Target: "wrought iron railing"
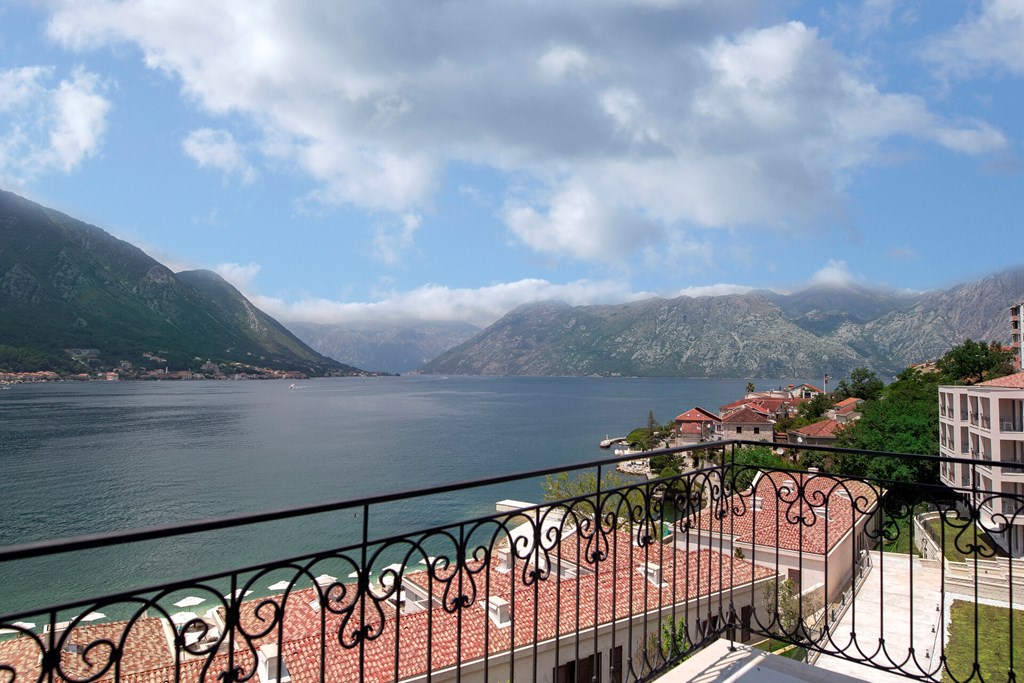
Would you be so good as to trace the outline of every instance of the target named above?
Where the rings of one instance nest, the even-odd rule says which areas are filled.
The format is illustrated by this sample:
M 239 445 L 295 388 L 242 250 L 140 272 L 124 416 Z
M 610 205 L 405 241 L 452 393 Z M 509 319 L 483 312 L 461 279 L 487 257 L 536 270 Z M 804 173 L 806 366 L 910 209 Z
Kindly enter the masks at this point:
M 811 447 L 785 452 L 787 461 L 817 464 L 808 470 L 763 467 L 764 443 L 729 441 L 651 453 L 697 468 L 659 479 L 609 478 L 620 458 L 370 498 L 0 549 L 0 567 L 15 584 L 19 563 L 44 558 L 64 566 L 86 551 L 294 520 L 289 533 L 301 533 L 303 518 L 333 513 L 357 531 L 357 541 L 299 557 L 0 616 L 0 683 L 75 681 L 312 683 L 316 681 L 649 681 L 719 637 L 745 642 L 768 638 L 798 646 L 824 667 L 835 657 L 919 679 L 1006 681 L 1018 676 L 1024 627 L 1019 611 L 989 637 L 976 615 L 966 624 L 957 601 L 977 604 L 978 597 L 1021 611 L 1020 560 L 1005 559 L 1008 582 L 994 584 L 980 571 L 965 585 L 942 562 L 919 558 L 918 515 L 929 512 L 941 543 L 977 564 L 1006 553 L 997 543 L 1012 544 L 1014 525 L 1024 524 L 1024 502 L 1013 496 L 967 487 L 949 488 L 936 482 L 941 458 Z M 504 486 L 530 484 L 554 498 L 534 505 L 506 501 L 499 511 L 442 524 L 372 532 L 379 508 L 401 501 L 425 510 L 435 498 L 484 490 L 501 499 Z M 904 481 L 830 472 L 876 472 L 881 461 Z M 969 655 L 953 654 L 951 642 L 967 637 Z M 948 458 L 947 462 L 975 468 L 973 460 Z M 999 663 L 984 659 L 994 647 Z

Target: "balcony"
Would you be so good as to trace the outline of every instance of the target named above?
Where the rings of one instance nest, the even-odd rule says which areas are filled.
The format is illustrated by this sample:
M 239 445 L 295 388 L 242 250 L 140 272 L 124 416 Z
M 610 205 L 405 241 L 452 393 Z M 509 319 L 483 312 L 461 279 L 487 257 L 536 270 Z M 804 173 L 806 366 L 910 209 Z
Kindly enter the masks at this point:
M 1024 426 L 1020 422 L 1016 422 L 1011 420 L 1000 420 L 1000 430 L 1003 432 L 1020 432 L 1024 431 Z
M 868 681 L 876 668 L 918 679 L 969 675 L 974 663 L 947 661 L 944 638 L 949 609 L 934 571 L 911 553 L 915 531 L 911 516 L 923 510 L 954 511 L 950 489 L 940 484 L 903 484 L 820 472 L 764 469 L 736 462 L 737 449 L 762 443 L 729 441 L 658 452 L 692 459 L 701 467 L 666 479 L 610 481 L 607 476 L 623 458 L 337 503 L 2 548 L 0 562 L 6 577 L 16 576 L 23 561 L 75 562 L 80 554 L 144 543 L 172 543 L 186 535 L 250 532 L 264 524 L 301 534 L 303 518 L 330 513 L 356 534 L 357 541 L 242 569 L 229 555 L 220 573 L 0 615 L 0 669 L 9 681 L 103 681 L 215 683 L 313 683 L 317 681 L 651 681 L 723 638 L 751 644 L 766 638 L 792 645 L 818 667 L 854 662 Z M 565 483 L 561 498 L 534 505 L 505 499 L 496 512 L 424 527 L 411 514 L 407 528 L 371 532 L 379 510 L 396 502 L 421 511 L 468 491 L 493 493 L 496 503 L 511 490 L 523 490 L 547 475 Z M 897 457 L 930 464 L 971 465 L 970 460 L 806 447 L 825 456 Z M 985 681 L 1021 677 L 1005 664 Z M 968 495 L 959 499 L 960 513 L 978 518 Z

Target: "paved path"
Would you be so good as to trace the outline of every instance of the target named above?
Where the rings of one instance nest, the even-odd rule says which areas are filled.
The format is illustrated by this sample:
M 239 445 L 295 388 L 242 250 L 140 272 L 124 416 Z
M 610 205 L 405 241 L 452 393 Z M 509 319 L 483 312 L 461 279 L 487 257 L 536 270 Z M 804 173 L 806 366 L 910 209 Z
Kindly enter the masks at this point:
M 937 566 L 926 566 L 921 559 L 887 553 L 871 552 L 872 568 L 852 604 L 833 631 L 827 649 L 842 652 L 887 666 L 897 666 L 904 671 L 916 675 L 932 675 L 937 681 L 942 676 L 935 671 L 940 667 L 937 636 L 943 629 L 938 627 L 943 612 L 938 609 L 941 601 L 941 572 Z M 907 679 L 901 675 L 871 668 L 859 663 L 823 654 L 815 664 L 820 668 L 882 683 L 906 683 Z M 857 635 L 854 643 L 851 632 Z M 909 652 L 912 643 L 914 652 Z

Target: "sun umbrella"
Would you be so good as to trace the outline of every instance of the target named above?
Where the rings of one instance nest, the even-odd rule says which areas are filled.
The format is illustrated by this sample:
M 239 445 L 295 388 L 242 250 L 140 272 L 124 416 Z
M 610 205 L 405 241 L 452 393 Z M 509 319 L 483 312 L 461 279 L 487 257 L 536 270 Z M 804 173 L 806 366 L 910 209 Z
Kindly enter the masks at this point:
M 195 612 L 187 611 L 183 611 L 171 615 L 171 621 L 176 625 L 181 625 L 199 618 Z
M 425 559 L 423 559 L 419 560 L 419 564 L 429 565 L 433 565 L 434 562 L 437 558 L 433 556 L 429 556 Z
M 92 621 L 106 618 L 106 615 L 98 612 L 91 612 L 82 617 L 81 621 Z
M 35 627 L 37 625 L 35 623 L 27 622 L 19 622 L 21 621 L 10 624 L 14 627 L 25 629 L 30 629 Z M 14 628 L 4 628 L 0 630 L 0 634 L 7 634 L 19 632 Z
M 242 589 L 237 589 L 231 594 L 227 594 L 223 596 L 225 599 L 229 600 L 233 598 L 245 597 L 253 593 L 252 589 L 243 591 Z
M 269 590 L 276 591 L 284 590 L 288 589 L 292 584 L 288 581 L 283 580 L 273 584 L 269 586 Z
M 328 585 L 334 583 L 337 578 L 326 574 L 321 574 L 314 579 L 315 583 L 320 586 Z
M 207 599 L 194 596 L 188 596 L 174 603 L 173 602 L 174 606 L 181 607 L 192 607 L 203 603 Z

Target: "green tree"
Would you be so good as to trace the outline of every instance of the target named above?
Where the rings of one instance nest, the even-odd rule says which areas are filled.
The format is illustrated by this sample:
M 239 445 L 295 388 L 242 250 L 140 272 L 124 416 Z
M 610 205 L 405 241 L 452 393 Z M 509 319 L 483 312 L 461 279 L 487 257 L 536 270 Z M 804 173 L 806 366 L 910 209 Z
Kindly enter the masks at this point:
M 873 372 L 866 368 L 860 367 L 851 371 L 849 384 L 845 379 L 841 380 L 833 394 L 833 399 L 842 400 L 849 398 L 859 398 L 867 401 L 880 399 L 885 386 L 884 382 Z
M 577 517 L 591 517 L 598 511 L 597 476 L 595 471 L 583 471 L 571 477 L 567 471 L 547 476 L 541 484 L 543 501 L 548 503 L 564 500 L 575 501 L 569 503 Z M 600 509 L 601 515 L 614 512 L 619 518 L 629 517 L 631 509 L 646 509 L 646 501 L 643 491 L 632 482 L 615 472 L 608 472 L 601 478 L 601 490 Z
M 962 344 L 949 350 L 936 364 L 947 382 L 971 384 L 1007 375 L 1013 372 L 1012 360 L 1013 352 L 1004 350 L 998 342 L 975 342 L 969 339 Z
M 670 615 L 662 621 L 662 637 L 661 641 L 663 654 L 667 660 L 674 660 L 682 655 L 689 649 L 690 644 L 686 631 L 685 620 L 681 618 L 677 619 L 674 616 Z
M 759 470 L 767 469 L 797 470 L 801 468 L 797 465 L 777 455 L 768 446 L 741 447 L 734 451 L 731 457 L 727 451 L 724 457 L 726 467 L 725 480 L 732 490 L 739 491 L 747 489 L 752 483 Z
M 780 582 L 776 579 L 764 584 L 762 588 L 762 595 L 768 614 L 777 616 L 777 620 L 772 626 L 771 630 L 778 635 L 792 635 L 799 623 L 800 607 L 794 580 L 786 579 Z
M 822 393 L 817 395 L 813 398 L 800 404 L 798 408 L 798 416 L 809 421 L 816 421 L 822 418 L 827 410 L 833 407 L 834 403 L 831 397 L 827 394 Z
M 840 431 L 836 445 L 840 447 L 878 451 L 930 455 L 938 454 L 938 421 L 937 388 L 942 378 L 936 373 L 924 373 L 909 367 L 892 383 L 886 387 L 880 400 L 866 402 L 860 406 L 861 418 Z M 935 463 L 891 457 L 854 454 L 837 454 L 832 467 L 837 473 L 870 477 L 899 482 L 934 482 L 938 478 Z
M 746 385 L 746 393 L 752 393 L 756 391 L 756 388 L 754 383 L 749 381 Z

